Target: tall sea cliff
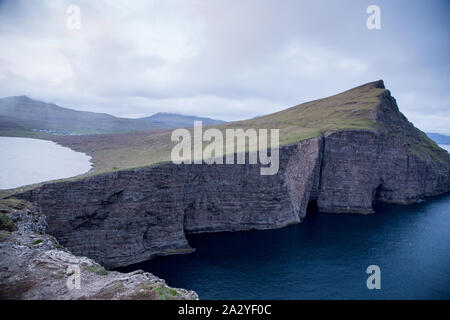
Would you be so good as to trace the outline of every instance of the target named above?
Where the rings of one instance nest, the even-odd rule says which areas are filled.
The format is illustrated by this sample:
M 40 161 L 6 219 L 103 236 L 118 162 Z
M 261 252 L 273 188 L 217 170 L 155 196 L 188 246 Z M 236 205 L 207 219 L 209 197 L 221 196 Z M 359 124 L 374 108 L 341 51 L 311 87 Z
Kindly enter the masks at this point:
M 300 223 L 305 216 L 308 205 L 315 204 L 320 212 L 373 214 L 376 202 L 408 204 L 425 197 L 444 193 L 450 191 L 450 156 L 411 124 L 399 110 L 395 100 L 380 80 L 317 102 L 337 119 L 345 119 L 346 123 L 323 128 L 311 137 L 286 142 L 280 149 L 280 162 L 278 174 L 270 176 L 260 175 L 260 164 L 222 165 L 156 164 L 146 167 L 106 173 L 80 179 L 47 184 L 13 196 L 34 202 L 47 217 L 48 231 L 76 255 L 87 256 L 108 267 L 118 267 L 146 260 L 155 256 L 188 252 L 192 250 L 185 236 L 189 233 L 279 228 L 294 223 Z M 314 103 L 285 110 L 288 112 L 305 112 L 306 107 L 314 109 Z M 367 127 L 361 127 L 361 121 L 367 121 Z

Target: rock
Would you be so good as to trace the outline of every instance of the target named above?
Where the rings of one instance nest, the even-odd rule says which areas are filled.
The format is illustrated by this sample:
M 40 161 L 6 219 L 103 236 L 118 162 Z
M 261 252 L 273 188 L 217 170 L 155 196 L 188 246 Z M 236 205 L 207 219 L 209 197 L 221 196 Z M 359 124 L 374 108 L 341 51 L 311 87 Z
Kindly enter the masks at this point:
M 18 210 L 13 213 L 19 230 L 12 233 L 8 239 L 0 242 L 0 299 L 155 299 L 199 299 L 195 292 L 182 289 L 169 288 L 164 281 L 149 273 L 141 271 L 137 271 L 130 273 L 123 273 L 112 271 L 108 271 L 92 260 L 86 257 L 76 256 L 63 248 L 57 249 L 58 243 L 52 236 L 45 234 L 45 217 L 30 205 L 31 215 L 22 210 Z M 79 268 L 80 289 L 67 287 L 67 280 L 76 274 L 74 267 Z M 30 241 L 37 238 L 42 240 L 39 246 L 29 246 Z M 39 234 L 35 233 L 39 229 Z
M 177 165 L 169 163 L 103 174 L 81 179 L 48 184 L 14 196 L 36 203 L 48 217 L 48 232 L 75 254 L 87 256 L 108 267 L 118 267 L 143 261 L 159 255 L 186 253 L 191 250 L 184 233 L 227 231 L 278 228 L 303 221 L 309 203 L 315 201 L 320 212 L 373 214 L 375 202 L 407 204 L 424 197 L 441 194 L 450 190 L 450 156 L 414 127 L 399 111 L 395 99 L 384 89 L 375 110 L 370 113 L 371 130 L 341 130 L 325 132 L 317 137 L 281 147 L 279 172 L 272 176 L 260 176 L 260 165 Z M 383 82 L 364 86 L 365 90 L 384 88 Z

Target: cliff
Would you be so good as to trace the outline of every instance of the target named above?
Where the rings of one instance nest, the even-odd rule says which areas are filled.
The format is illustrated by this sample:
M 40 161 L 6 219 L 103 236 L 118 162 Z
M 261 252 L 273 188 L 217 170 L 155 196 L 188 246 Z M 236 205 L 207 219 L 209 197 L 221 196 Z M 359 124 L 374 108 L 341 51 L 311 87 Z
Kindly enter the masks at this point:
M 149 273 L 141 271 L 126 273 L 107 271 L 92 259 L 76 256 L 59 244 L 57 240 L 46 232 L 47 225 L 45 216 L 32 204 L 17 200 L 0 200 L 0 299 L 50 299 L 54 300 L 79 299 L 127 299 L 152 300 L 171 299 L 175 300 L 198 299 L 196 292 L 166 286 L 164 281 Z M 79 270 L 79 288 L 75 282 L 70 282 Z M 73 287 L 68 287 L 67 282 L 73 283 Z
M 87 256 L 109 267 L 122 266 L 146 260 L 158 255 L 181 253 L 192 251 L 185 237 L 185 233 L 277 228 L 300 222 L 305 216 L 308 204 L 315 201 L 320 212 L 347 213 L 372 213 L 374 202 L 409 204 L 423 197 L 441 194 L 450 190 L 450 156 L 411 124 L 400 112 L 394 99 L 380 80 L 332 97 L 292 108 L 280 113 L 243 123 L 235 123 L 236 126 L 250 126 L 258 120 L 263 128 L 271 120 L 275 127 L 284 125 L 293 134 L 280 136 L 284 146 L 280 147 L 280 170 L 274 176 L 260 176 L 260 165 L 177 165 L 168 163 L 102 174 L 72 181 L 50 183 L 14 196 L 36 203 L 48 218 L 48 231 L 75 254 Z M 291 121 L 299 114 L 316 124 L 317 114 L 329 116 L 315 129 L 300 127 L 291 128 Z

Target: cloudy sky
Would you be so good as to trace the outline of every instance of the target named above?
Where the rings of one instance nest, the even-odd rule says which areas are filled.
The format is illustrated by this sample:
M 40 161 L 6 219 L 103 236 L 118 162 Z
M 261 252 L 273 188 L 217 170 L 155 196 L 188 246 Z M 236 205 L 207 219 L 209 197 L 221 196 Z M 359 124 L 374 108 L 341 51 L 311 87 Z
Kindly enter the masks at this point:
M 226 120 L 238 120 L 274 112 L 300 103 L 334 94 L 367 82 L 382 79 L 397 99 L 401 111 L 422 130 L 450 134 L 450 1 L 323 0 L 319 1 L 213 0 L 103 1 L 0 0 L 0 96 L 22 95 L 76 109 L 101 112 L 127 117 L 147 116 L 160 111 L 206 116 Z M 381 30 L 370 30 L 366 27 L 367 7 L 376 3 L 381 9 Z M 81 9 L 81 29 L 67 27 L 67 20 L 74 16 L 66 11 L 71 4 Z

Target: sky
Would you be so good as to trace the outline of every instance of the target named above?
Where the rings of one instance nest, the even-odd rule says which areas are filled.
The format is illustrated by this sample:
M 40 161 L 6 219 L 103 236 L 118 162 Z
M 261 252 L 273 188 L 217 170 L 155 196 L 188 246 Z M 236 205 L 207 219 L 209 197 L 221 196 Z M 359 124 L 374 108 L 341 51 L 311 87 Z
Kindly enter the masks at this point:
M 148 0 L 144 1 L 90 0 L 0 0 L 0 97 L 21 95 L 79 110 L 111 113 L 116 116 L 137 118 L 160 112 L 171 112 L 210 117 L 227 121 L 245 119 L 278 111 L 305 102 L 332 95 L 362 84 L 381 79 L 397 100 L 400 110 L 419 128 L 425 131 L 450 134 L 450 1 L 321 0 L 311 1 L 289 0 Z M 379 5 L 381 12 L 381 29 L 369 30 L 365 24 L 370 15 L 366 12 L 368 5 Z M 80 28 L 74 28 L 74 11 L 67 10 L 72 4 L 80 9 Z

